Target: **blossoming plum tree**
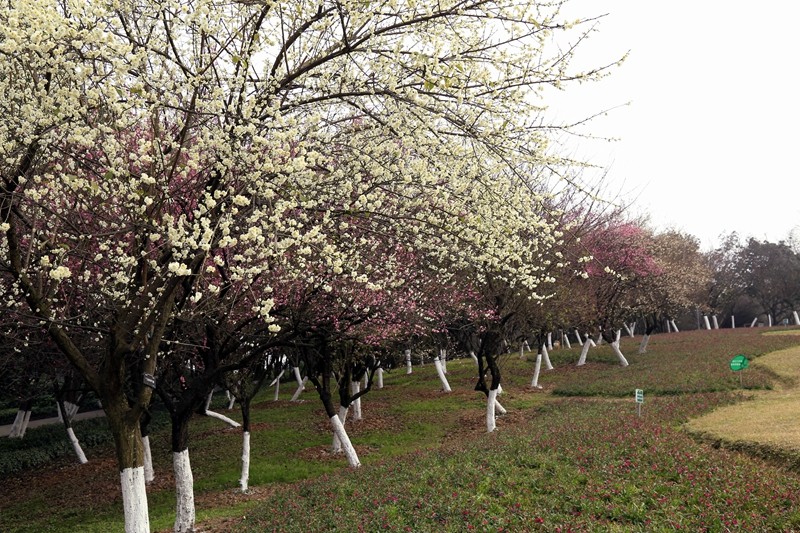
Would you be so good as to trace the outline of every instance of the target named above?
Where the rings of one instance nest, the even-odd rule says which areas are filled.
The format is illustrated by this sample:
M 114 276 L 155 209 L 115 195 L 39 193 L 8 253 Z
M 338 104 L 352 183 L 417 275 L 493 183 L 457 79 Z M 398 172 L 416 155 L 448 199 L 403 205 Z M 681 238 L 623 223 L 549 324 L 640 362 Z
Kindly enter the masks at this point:
M 341 271 L 355 271 L 327 241 L 345 224 L 329 206 L 343 196 L 356 199 L 348 209 L 373 221 L 376 233 L 391 225 L 407 225 L 409 244 L 448 265 L 488 268 L 532 291 L 539 284 L 537 261 L 547 252 L 550 227 L 541 221 L 530 180 L 517 174 L 520 168 L 554 169 L 565 163 L 546 148 L 554 128 L 541 124 L 539 93 L 541 87 L 597 77 L 605 71 L 571 72 L 568 64 L 577 47 L 550 48 L 552 34 L 577 29 L 576 42 L 584 34 L 579 25 L 561 23 L 557 4 L 471 1 L 375 3 L 327 0 L 319 2 L 220 2 L 216 0 L 5 1 L 0 9 L 0 247 L 3 305 L 22 319 L 31 314 L 101 400 L 115 438 L 127 532 L 149 531 L 139 424 L 153 391 L 140 384 L 156 372 L 165 332 L 175 316 L 176 303 L 213 288 L 198 282 L 221 261 L 228 260 L 233 279 L 269 277 L 270 265 L 282 262 L 301 273 L 312 256 Z M 254 305 L 269 322 L 274 302 L 266 286 Z M 92 331 L 89 342 L 77 342 L 76 331 Z M 82 312 L 70 295 L 78 295 L 88 312 Z M 240 243 L 247 249 L 224 256 Z M 191 522 L 176 524 L 176 529 L 191 529 Z

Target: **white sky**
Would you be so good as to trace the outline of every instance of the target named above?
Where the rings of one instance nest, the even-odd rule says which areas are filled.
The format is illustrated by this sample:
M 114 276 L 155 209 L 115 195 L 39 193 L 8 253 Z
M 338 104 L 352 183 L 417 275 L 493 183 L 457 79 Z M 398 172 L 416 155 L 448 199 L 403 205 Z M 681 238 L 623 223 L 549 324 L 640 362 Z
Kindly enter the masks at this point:
M 587 132 L 621 139 L 617 142 L 581 141 L 574 153 L 608 168 L 609 187 L 635 199 L 635 210 L 648 213 L 656 229 L 675 227 L 698 237 L 704 250 L 717 246 L 719 234 L 736 231 L 741 235 L 776 241 L 786 238 L 793 228 L 800 225 L 800 133 L 800 88 L 798 82 L 800 63 L 800 3 L 778 0 L 755 2 L 711 0 L 676 0 L 656 3 L 637 0 L 571 0 L 568 4 L 569 19 L 609 13 L 598 24 L 599 31 L 583 44 L 581 66 L 606 64 L 630 51 L 627 61 L 601 82 L 570 87 L 550 103 L 551 112 L 566 120 L 631 102 L 590 123 Z

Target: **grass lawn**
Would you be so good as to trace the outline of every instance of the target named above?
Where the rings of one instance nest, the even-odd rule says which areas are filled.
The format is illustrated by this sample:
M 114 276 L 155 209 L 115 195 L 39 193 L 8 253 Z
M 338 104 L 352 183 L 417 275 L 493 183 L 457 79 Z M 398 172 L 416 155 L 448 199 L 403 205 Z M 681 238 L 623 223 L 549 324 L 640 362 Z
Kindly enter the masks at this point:
M 698 331 L 653 336 L 646 355 L 637 355 L 638 339 L 623 338 L 622 348 L 631 365 L 621 369 L 607 345 L 590 350 L 587 366 L 575 368 L 581 347 L 551 352 L 555 370 L 541 372 L 541 391 L 528 390 L 534 363 L 513 353 L 502 359 L 504 393 L 499 399 L 508 410 L 493 434 L 484 433 L 484 397 L 473 391 L 475 365 L 468 358 L 447 363 L 452 394 L 441 393 L 433 364 L 386 373 L 384 389 L 372 392 L 363 399 L 364 420 L 346 424 L 364 466 L 351 471 L 343 457 L 329 455 L 330 431 L 320 403 L 311 389 L 299 404 L 289 402 L 293 387 L 282 387 L 281 399 L 275 403 L 269 390 L 254 404 L 250 495 L 237 492 L 242 433 L 213 419 L 197 418 L 192 422 L 190 448 L 195 484 L 199 529 L 206 531 L 536 531 L 783 530 L 800 529 L 800 475 L 793 467 L 791 449 L 779 457 L 754 445 L 736 452 L 716 441 L 697 437 L 685 429 L 686 422 L 727 406 L 748 405 L 753 395 L 780 394 L 793 384 L 795 369 L 786 363 L 751 364 L 742 387 L 727 363 L 739 352 L 759 363 L 761 355 L 799 345 L 799 336 L 762 335 L 763 329 L 740 328 L 735 330 Z M 122 512 L 117 473 L 110 447 L 92 448 L 87 465 L 76 465 L 70 456 L 38 469 L 4 479 L 0 499 L 0 531 L 122 531 Z M 147 490 L 153 531 L 169 531 L 175 516 L 168 428 L 164 427 L 151 436 L 157 479 Z M 637 387 L 646 391 L 641 417 L 637 416 L 632 393 Z M 215 409 L 224 410 L 221 396 Z

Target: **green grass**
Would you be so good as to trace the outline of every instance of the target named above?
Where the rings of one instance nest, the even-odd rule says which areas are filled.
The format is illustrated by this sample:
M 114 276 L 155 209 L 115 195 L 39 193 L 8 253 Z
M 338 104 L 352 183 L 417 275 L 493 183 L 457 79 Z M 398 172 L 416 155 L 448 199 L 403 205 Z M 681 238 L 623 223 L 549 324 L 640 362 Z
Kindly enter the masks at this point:
M 288 402 L 293 386 L 283 387 L 280 402 L 272 401 L 273 391 L 264 391 L 254 404 L 250 482 L 254 495 L 239 495 L 236 489 L 240 472 L 241 432 L 206 417 L 192 421 L 190 447 L 200 528 L 215 531 L 349 531 L 362 530 L 465 531 L 470 530 L 549 531 L 568 530 L 643 531 L 685 528 L 692 530 L 788 530 L 800 528 L 800 476 L 749 455 L 719 449 L 692 438 L 681 426 L 686 420 L 740 399 L 738 378 L 726 365 L 739 352 L 752 357 L 799 343 L 797 336 L 765 336 L 753 328 L 653 336 L 647 355 L 637 355 L 638 340 L 623 339 L 622 347 L 631 365 L 622 369 L 607 346 L 591 350 L 586 367 L 575 368 L 580 346 L 550 354 L 556 370 L 541 372 L 542 391 L 528 390 L 534 364 L 530 353 L 523 362 L 515 352 L 502 359 L 504 394 L 499 398 L 509 412 L 492 435 L 483 431 L 485 397 L 473 391 L 475 367 L 470 359 L 447 362 L 452 394 L 442 393 L 433 365 L 418 366 L 410 376 L 402 368 L 385 375 L 385 389 L 373 391 L 363 399 L 364 421 L 346 425 L 364 466 L 353 472 L 343 458 L 327 455 L 331 432 L 315 391 L 307 391 L 301 403 Z M 80 477 L 81 468 L 62 461 L 47 468 L 10 479 L 12 488 L 25 483 L 50 483 L 24 499 L 5 492 L 0 498 L 0 531 L 120 531 L 122 516 L 112 459 L 105 459 L 109 482 L 94 501 L 71 507 L 63 496 Z M 169 482 L 150 487 L 148 497 L 153 531 L 170 530 L 174 517 L 174 495 Z M 151 435 L 156 473 L 161 479 L 171 471 L 168 427 L 160 427 Z M 747 383 L 750 388 L 769 389 L 778 377 L 766 367 L 752 365 Z M 111 457 L 113 451 L 105 444 L 89 452 L 90 462 Z M 643 417 L 636 417 L 633 389 L 645 389 Z M 214 409 L 224 411 L 224 395 L 216 395 Z

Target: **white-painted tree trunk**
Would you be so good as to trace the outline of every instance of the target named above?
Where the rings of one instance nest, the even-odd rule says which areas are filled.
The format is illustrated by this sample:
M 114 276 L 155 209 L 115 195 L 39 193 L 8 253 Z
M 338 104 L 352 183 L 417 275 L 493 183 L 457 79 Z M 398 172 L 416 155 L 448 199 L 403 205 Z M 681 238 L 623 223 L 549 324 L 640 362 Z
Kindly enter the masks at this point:
M 531 387 L 541 389 L 542 387 L 538 383 L 541 368 L 542 360 L 542 354 L 537 352 L 537 356 L 536 360 L 534 373 L 531 384 Z
M 670 320 L 666 320 L 666 332 L 669 333 L 671 332 Z
M 249 473 L 250 461 L 250 432 L 245 431 L 243 434 L 242 459 L 242 467 L 240 481 L 240 489 L 245 494 L 248 490 Z
M 520 358 L 521 360 L 525 359 L 525 345 L 523 342 L 520 346 Z
M 286 370 L 282 370 L 279 374 L 269 385 L 270 386 L 275 385 L 274 401 L 278 401 L 279 399 L 280 381 Z
M 768 314 L 768 327 L 772 327 L 772 319 L 771 314 Z
M 154 479 L 154 470 L 152 460 L 152 455 L 150 445 L 149 436 L 142 436 L 144 468 L 145 483 L 150 484 Z
M 79 409 L 78 405 L 68 401 L 63 401 L 63 408 L 66 413 L 69 420 L 71 420 L 77 413 Z M 57 402 L 56 407 L 57 416 L 60 422 L 63 422 L 63 417 L 60 409 Z
M 508 412 L 500 402 L 496 400 L 495 403 L 495 409 L 498 416 L 503 415 L 504 415 Z M 499 388 L 498 390 L 498 395 L 499 393 Z
M 577 328 L 574 331 L 575 336 L 580 346 L 583 346 L 584 343 L 582 338 Z
M 412 350 L 408 349 L 403 353 L 405 354 L 406 368 L 406 374 L 410 374 L 414 371 L 412 370 L 411 357 L 411 351 Z
M 596 347 L 597 345 L 593 339 L 587 333 L 586 337 L 586 341 L 590 346 L 591 347 Z
M 442 384 L 443 391 L 448 393 L 452 391 L 450 387 L 447 379 L 444 373 L 442 365 L 438 357 L 434 358 L 434 363 L 437 373 Z
M 12 424 L 9 434 L 8 433 L 8 438 L 19 438 L 19 433 L 22 423 L 24 420 L 26 411 L 22 410 L 18 410 L 14 421 Z
M 566 332 L 565 332 L 563 333 L 562 334 L 562 340 L 563 346 L 567 348 L 567 349 L 571 349 L 571 345 Z
M 634 336 L 632 331 L 629 325 L 628 324 L 624 324 L 624 327 L 629 337 L 633 338 Z
M 621 337 L 621 330 L 619 329 L 617 329 L 615 335 L 615 341 L 618 345 L 619 344 Z
M 636 324 L 637 324 L 635 320 L 633 323 L 632 321 L 630 325 L 631 337 L 633 337 L 635 336 Z
M 227 408 L 228 410 L 232 410 L 234 408 L 236 400 L 235 396 L 229 393 L 229 403 Z
M 597 338 L 595 342 L 594 340 L 595 346 L 597 346 L 602 345 L 603 341 L 603 338 L 602 333 L 603 332 L 599 333 Z
M 546 370 L 553 370 L 553 366 L 550 360 L 548 351 L 546 346 L 542 346 L 542 355 Z
M 383 369 L 379 366 L 376 371 L 376 388 L 381 390 L 384 386 L 383 379 Z
M 342 452 L 342 442 L 339 435 L 335 430 L 337 428 L 334 428 L 333 436 L 332 441 L 331 452 L 335 454 Z M 338 413 L 338 419 L 343 429 L 346 422 L 349 409 L 340 405 Z
M 497 390 L 493 389 L 489 391 L 487 402 L 486 418 L 486 422 L 487 432 L 491 432 L 495 430 L 496 426 L 495 417 L 495 409 L 497 393 Z
M 750 325 L 751 328 L 755 327 L 758 319 L 758 317 L 757 317 L 755 318 L 754 318 Z
M 360 466 L 360 462 L 353 446 L 345 430 L 344 426 L 338 416 L 332 416 L 330 420 L 334 432 L 341 444 L 341 448 L 344 452 L 350 466 L 355 468 Z
M 440 356 L 440 362 L 444 373 L 447 374 L 447 367 L 446 350 L 441 348 L 439 352 Z
M 626 367 L 630 364 L 628 362 L 622 353 L 619 347 L 619 343 L 616 342 L 611 343 L 612 350 L 617 356 L 620 362 L 621 366 Z
M 713 329 L 719 329 L 718 319 L 717 319 L 716 315 L 713 315 L 712 318 Z
M 30 419 L 32 411 L 30 410 L 25 411 L 23 420 L 19 430 L 18 438 L 24 438 L 26 432 L 29 425 Z
M 352 402 L 353 412 L 353 420 L 362 420 L 361 399 L 359 398 Z M 361 385 L 359 381 L 351 381 L 351 396 L 359 393 L 361 389 Z
M 291 398 L 290 401 L 294 402 L 298 400 L 300 396 L 305 390 L 305 385 L 308 380 L 308 376 L 304 377 L 300 384 Z
M 195 509 L 193 489 L 193 477 L 190 464 L 189 455 L 189 450 L 187 449 L 180 452 L 173 452 L 173 464 L 176 489 L 176 517 L 174 525 L 174 529 L 175 533 L 183 533 L 194 532 L 195 520 Z
M 731 315 L 731 319 L 732 323 L 731 328 L 734 329 L 735 329 L 735 319 L 734 315 Z
M 703 321 L 704 327 L 706 330 L 710 330 L 711 328 L 707 314 L 703 316 Z
M 228 424 L 233 427 L 239 427 L 242 425 L 230 418 L 217 412 L 206 410 L 205 414 L 210 417 L 218 419 Z
M 549 350 L 552 350 L 553 349 L 552 338 L 552 332 L 548 332 L 547 335 L 547 346 Z
M 646 334 L 643 337 L 638 349 L 638 354 L 642 354 L 646 353 L 646 349 L 649 342 L 650 335 Z
M 150 529 L 149 524 L 149 517 L 145 484 L 144 467 L 136 467 L 134 468 L 126 468 L 120 474 L 120 480 L 124 513 L 125 533 L 149 533 Z
M 204 409 L 207 411 L 209 410 L 212 400 L 214 392 L 213 389 L 212 390 L 208 395 L 206 399 L 206 401 Z
M 476 355 L 473 350 L 468 353 L 477 367 L 479 363 Z
M 586 342 L 582 346 L 581 354 L 577 363 L 577 366 L 583 366 L 586 362 L 588 352 L 591 346 L 589 335 L 587 333 L 586 338 Z
M 303 380 L 298 366 L 293 366 L 293 372 L 297 383 L 300 385 L 304 386 L 305 382 Z
M 68 427 L 67 430 L 67 434 L 70 441 L 72 445 L 74 451 L 80 463 L 80 464 L 84 464 L 88 462 L 88 461 L 76 436 L 72 427 Z
M 678 333 L 680 332 L 676 324 L 675 323 L 674 319 L 672 319 L 671 322 L 672 327 L 674 332 Z
M 797 311 L 794 311 L 792 312 L 795 325 L 800 326 L 800 315 L 799 317 Z

